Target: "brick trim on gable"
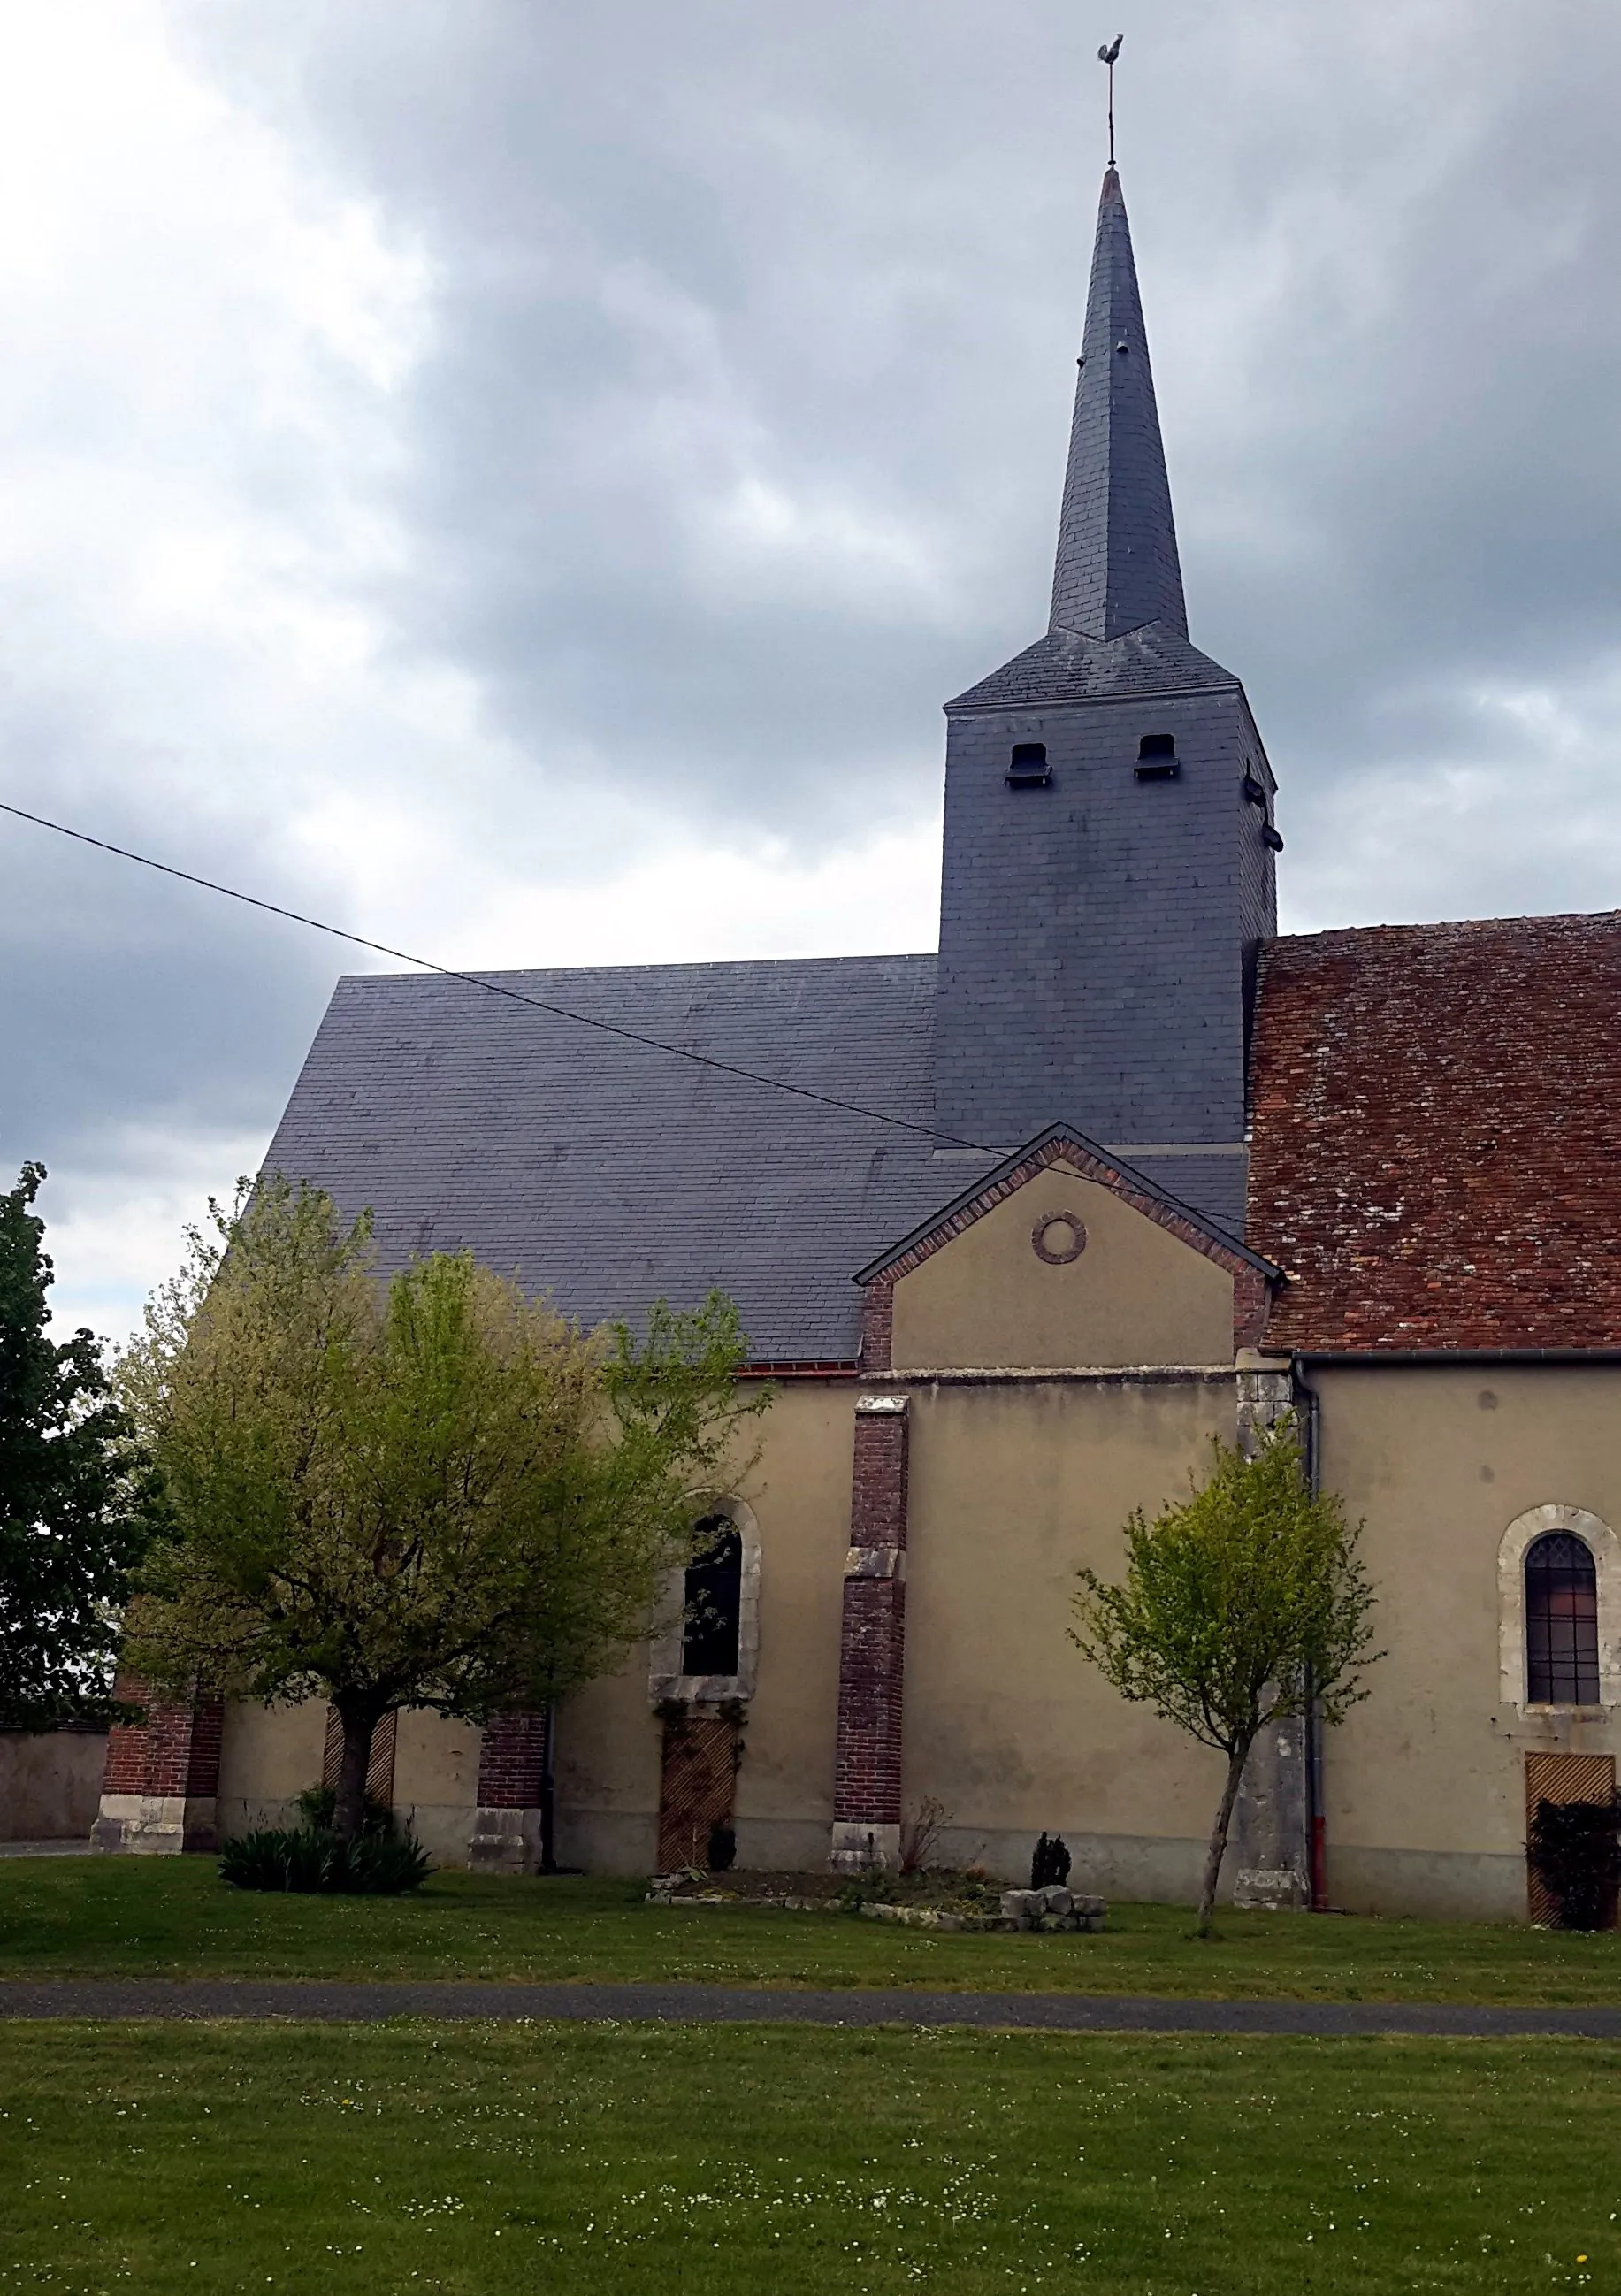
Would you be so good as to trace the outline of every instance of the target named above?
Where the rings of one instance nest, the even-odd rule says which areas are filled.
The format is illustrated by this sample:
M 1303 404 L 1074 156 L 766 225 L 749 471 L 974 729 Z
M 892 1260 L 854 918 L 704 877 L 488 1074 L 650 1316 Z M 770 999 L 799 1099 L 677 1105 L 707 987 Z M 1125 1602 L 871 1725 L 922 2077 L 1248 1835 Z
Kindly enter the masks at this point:
M 862 1306 L 863 1320 L 860 1365 L 864 1376 L 890 1371 L 893 1367 L 894 1280 L 888 1276 L 880 1276 L 865 1284 Z
M 1258 1270 L 1245 1268 L 1234 1272 L 1233 1321 L 1235 1351 L 1263 1349 L 1273 1297 L 1273 1286 Z
M 1043 1172 L 1060 1163 L 1109 1191 L 1148 1219 L 1223 1268 L 1233 1278 L 1234 1349 L 1259 1347 L 1266 1326 L 1273 1283 L 1281 1280 L 1281 1271 L 1210 1228 L 1188 1209 L 1142 1185 L 1136 1177 L 1072 1135 L 1055 1132 L 1033 1146 L 910 1239 L 892 1257 L 873 1264 L 856 1278 L 864 1287 L 862 1370 L 873 1374 L 891 1369 L 895 1283 L 950 1243 Z
M 839 1358 L 756 1359 L 742 1365 L 736 1375 L 741 1380 L 773 1381 L 855 1379 L 863 1368 L 858 1358 Z

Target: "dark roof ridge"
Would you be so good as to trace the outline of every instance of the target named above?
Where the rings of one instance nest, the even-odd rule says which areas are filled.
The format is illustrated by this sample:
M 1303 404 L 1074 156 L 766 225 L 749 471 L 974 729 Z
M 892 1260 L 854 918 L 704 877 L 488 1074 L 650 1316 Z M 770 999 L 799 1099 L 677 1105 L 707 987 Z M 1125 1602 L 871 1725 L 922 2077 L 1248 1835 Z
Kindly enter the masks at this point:
M 1267 950 L 1280 947 L 1298 948 L 1335 941 L 1371 940 L 1377 936 L 1481 932 L 1515 928 L 1573 927 L 1599 924 L 1621 925 L 1621 907 L 1595 910 L 1518 914 L 1495 917 L 1441 919 L 1320 928 L 1316 932 L 1270 935 L 1262 946 Z
M 466 982 L 538 976 L 555 978 L 611 975 L 618 979 L 634 973 L 668 977 L 676 973 L 749 970 L 757 972 L 778 968 L 890 964 L 934 964 L 938 960 L 936 949 L 896 952 L 847 952 L 830 955 L 646 960 L 565 964 L 530 964 L 465 967 L 447 974 L 434 971 L 372 971 L 339 975 L 340 982 Z

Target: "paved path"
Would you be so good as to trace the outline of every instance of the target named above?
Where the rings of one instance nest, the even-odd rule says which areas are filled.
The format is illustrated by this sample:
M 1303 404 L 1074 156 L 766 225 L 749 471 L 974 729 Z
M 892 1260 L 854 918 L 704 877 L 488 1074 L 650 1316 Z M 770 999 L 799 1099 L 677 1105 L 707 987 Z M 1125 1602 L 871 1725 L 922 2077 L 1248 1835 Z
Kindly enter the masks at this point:
M 1087 2032 L 1511 2037 L 1553 2034 L 1621 2041 L 1621 2007 L 1519 2008 L 1454 2005 L 1215 2001 L 1060 1994 L 752 1988 L 691 1984 L 363 1983 L 220 1980 L 191 1981 L 73 1980 L 0 1982 L 0 2019 L 223 2019 L 370 2021 L 401 2016 L 457 2020 L 727 2022 L 765 2021 L 839 2026 L 955 2026 Z

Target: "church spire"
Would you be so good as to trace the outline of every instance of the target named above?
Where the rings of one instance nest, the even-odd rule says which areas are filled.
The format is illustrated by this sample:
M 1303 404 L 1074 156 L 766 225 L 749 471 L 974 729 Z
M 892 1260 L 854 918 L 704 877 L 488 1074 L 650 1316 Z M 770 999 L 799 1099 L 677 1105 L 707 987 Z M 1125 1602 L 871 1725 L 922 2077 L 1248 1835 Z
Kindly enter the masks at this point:
M 1186 614 L 1167 472 L 1126 213 L 1118 173 L 1111 162 L 1102 184 L 1062 507 L 1052 596 L 1052 628 L 1109 641 L 1158 621 L 1186 637 Z

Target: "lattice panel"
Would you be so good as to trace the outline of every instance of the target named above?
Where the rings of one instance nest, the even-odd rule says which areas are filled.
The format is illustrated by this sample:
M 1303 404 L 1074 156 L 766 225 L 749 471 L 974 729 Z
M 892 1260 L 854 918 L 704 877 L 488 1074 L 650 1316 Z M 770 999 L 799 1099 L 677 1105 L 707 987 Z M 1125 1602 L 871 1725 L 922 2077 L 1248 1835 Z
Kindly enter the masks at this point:
M 1602 1803 L 1615 1799 L 1617 1774 L 1615 1757 L 1530 1751 L 1525 1756 L 1527 1838 L 1539 1803 L 1544 1800 L 1557 1805 L 1577 1802 Z M 1552 1924 L 1559 1910 L 1555 1899 L 1527 1861 L 1527 1891 L 1529 1919 L 1535 1923 Z
M 397 1712 L 390 1711 L 378 1723 L 373 1737 L 366 1779 L 366 1792 L 373 1800 L 385 1807 L 391 1807 L 393 1800 Z M 323 1785 L 336 1790 L 341 1765 L 343 1734 L 341 1720 L 334 1706 L 327 1709 L 323 1767 Z
M 658 1865 L 661 1873 L 685 1866 L 708 1867 L 710 1828 L 731 1821 L 737 1767 L 737 1734 L 735 1726 L 721 1718 L 690 1715 L 664 1724 Z

